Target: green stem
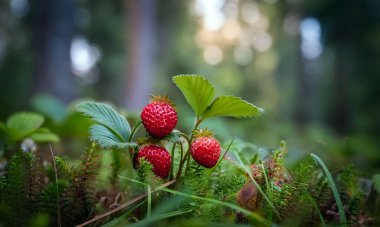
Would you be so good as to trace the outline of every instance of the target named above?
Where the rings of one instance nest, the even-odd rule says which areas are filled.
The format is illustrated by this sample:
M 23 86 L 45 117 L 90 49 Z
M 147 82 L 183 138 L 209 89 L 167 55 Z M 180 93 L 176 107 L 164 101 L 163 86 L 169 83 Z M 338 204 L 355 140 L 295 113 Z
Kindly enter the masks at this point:
M 189 155 L 190 157 L 190 151 L 188 151 L 187 154 L 187 162 L 185 170 L 185 174 L 186 176 L 190 165 L 190 160 Z
M 174 141 L 173 146 L 171 152 L 171 168 L 169 176 L 169 180 L 171 180 L 173 176 L 174 161 L 175 153 L 175 148 L 177 143 L 175 142 Z
M 130 141 L 132 140 L 134 135 L 138 129 L 139 129 L 142 124 L 141 120 L 140 122 L 137 123 L 132 130 L 132 131 L 129 137 L 128 142 L 132 142 Z
M 181 142 L 181 157 L 180 161 L 179 168 L 176 175 L 177 185 L 179 185 L 180 179 L 179 179 L 182 173 L 182 169 L 184 165 L 185 162 L 187 161 L 185 172 L 185 176 L 186 175 L 190 164 L 190 154 L 191 144 L 194 136 L 193 135 L 194 130 L 196 130 L 199 126 L 202 121 L 201 119 L 197 118 L 195 124 L 195 125 L 191 133 L 191 137 L 189 138 L 186 134 L 182 133 L 180 135 L 184 138 L 185 138 L 188 144 L 187 150 L 183 158 L 183 146 Z
M 151 187 L 150 185 L 147 185 L 147 197 L 148 201 L 147 208 L 147 217 L 149 218 L 151 215 L 152 199 L 152 195 L 151 197 L 152 192 Z
M 178 185 L 180 180 L 179 178 L 182 172 L 182 169 L 184 162 L 181 160 L 179 167 L 179 168 L 176 175 L 177 185 Z M 183 153 L 183 147 L 182 142 L 180 146 L 181 150 L 181 157 Z
M 213 172 L 224 158 L 227 153 L 232 145 L 234 141 L 235 137 L 234 136 L 230 143 L 227 149 L 223 154 L 221 158 L 220 158 L 216 164 L 211 170 L 208 176 L 209 178 Z
M 273 191 L 272 184 L 271 186 L 268 179 L 268 175 L 265 169 L 264 164 L 261 159 L 259 159 L 259 163 L 261 168 L 263 172 L 264 178 L 266 183 L 267 191 L 268 196 L 269 194 L 269 199 L 272 200 L 273 200 Z M 270 221 L 272 218 L 272 211 L 270 211 Z

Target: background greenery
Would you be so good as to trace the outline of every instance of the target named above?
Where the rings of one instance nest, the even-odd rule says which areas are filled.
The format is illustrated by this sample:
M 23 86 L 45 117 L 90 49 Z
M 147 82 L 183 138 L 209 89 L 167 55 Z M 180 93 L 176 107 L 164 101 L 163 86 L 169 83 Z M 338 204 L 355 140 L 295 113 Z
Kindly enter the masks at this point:
M 83 97 L 112 102 L 130 112 L 132 121 L 146 103 L 150 94 L 169 94 L 177 104 L 180 116 L 179 129 L 189 129 L 194 120 L 180 93 L 171 83 L 172 76 L 179 74 L 202 74 L 215 85 L 217 94 L 233 94 L 251 102 L 267 111 L 259 118 L 239 121 L 227 119 L 210 120 L 207 124 L 216 131 L 216 136 L 224 140 L 234 136 L 266 148 L 274 147 L 281 140 L 286 140 L 289 148 L 288 158 L 290 163 L 306 153 L 318 153 L 333 171 L 352 161 L 366 178 L 380 171 L 379 134 L 380 97 L 378 88 L 380 69 L 380 4 L 375 0 L 332 0 L 328 1 L 276 0 L 250 1 L 246 0 L 182 1 L 165 0 L 159 1 L 58 0 L 54 1 L 5 0 L 0 2 L 0 119 L 3 121 L 14 112 L 29 110 L 40 112 L 48 118 L 43 125 L 61 137 L 61 142 L 53 145 L 57 153 L 78 157 L 87 143 L 89 122 L 73 112 L 72 103 Z M 48 154 L 48 145 L 41 145 L 40 150 Z

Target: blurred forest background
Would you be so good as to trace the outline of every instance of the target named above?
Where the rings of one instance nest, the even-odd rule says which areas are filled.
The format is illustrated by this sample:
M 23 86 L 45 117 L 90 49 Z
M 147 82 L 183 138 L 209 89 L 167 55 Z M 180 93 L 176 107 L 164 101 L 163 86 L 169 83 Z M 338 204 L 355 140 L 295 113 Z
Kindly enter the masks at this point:
M 314 1 L 292 0 L 195 0 L 187 1 L 165 0 L 126 0 L 122 1 L 96 0 L 2 0 L 0 6 L 0 120 L 4 121 L 12 112 L 28 110 L 40 112 L 48 116 L 51 129 L 61 136 L 63 144 L 69 144 L 81 138 L 86 141 L 88 124 L 70 119 L 68 106 L 74 101 L 84 97 L 102 101 L 109 101 L 135 114 L 146 104 L 150 94 L 169 94 L 177 104 L 180 114 L 179 127 L 188 129 L 193 122 L 190 109 L 185 105 L 183 97 L 171 81 L 171 77 L 178 74 L 200 74 L 205 76 L 215 85 L 218 94 L 232 94 L 243 98 L 267 110 L 263 117 L 247 120 L 210 120 L 207 125 L 215 130 L 218 138 L 227 139 L 235 136 L 266 148 L 276 147 L 280 140 L 286 140 L 289 145 L 289 160 L 295 160 L 305 153 L 316 152 L 334 168 L 352 162 L 367 175 L 380 171 L 380 88 L 380 0 L 326 0 Z

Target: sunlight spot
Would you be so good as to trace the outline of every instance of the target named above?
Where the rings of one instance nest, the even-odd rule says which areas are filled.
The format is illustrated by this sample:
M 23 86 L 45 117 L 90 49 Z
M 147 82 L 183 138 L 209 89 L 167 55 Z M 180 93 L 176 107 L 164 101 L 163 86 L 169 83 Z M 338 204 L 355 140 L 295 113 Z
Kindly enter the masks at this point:
M 196 14 L 200 16 L 203 16 L 203 23 L 205 27 L 211 30 L 217 30 L 221 28 L 224 24 L 225 19 L 224 15 L 222 11 L 222 8 L 224 4 L 224 0 L 209 0 L 205 1 L 201 0 L 197 0 L 194 5 L 194 9 Z
M 237 4 L 234 2 L 229 2 L 224 5 L 223 10 L 227 18 L 231 19 L 235 19 L 238 18 L 239 14 L 239 10 Z
M 72 41 L 71 46 L 70 53 L 72 69 L 73 69 L 73 73 L 79 77 L 86 77 L 88 74 L 94 67 L 96 63 L 100 58 L 100 51 L 97 47 L 93 46 L 83 37 L 75 37 Z
M 210 45 L 205 49 L 203 54 L 204 58 L 204 60 L 208 63 L 212 65 L 215 65 L 221 62 L 223 58 L 223 53 L 221 49 L 217 46 L 213 45 Z
M 239 46 L 234 49 L 234 59 L 238 64 L 243 65 L 247 65 L 251 62 L 253 58 L 253 54 L 251 48 L 250 48 L 246 46 Z
M 319 21 L 314 18 L 306 18 L 304 19 L 303 19 L 300 25 L 301 39 L 302 37 L 301 45 L 301 49 L 303 57 L 309 60 L 313 60 L 319 57 L 322 53 L 323 49 L 322 45 L 320 41 L 321 35 L 321 29 Z
M 272 37 L 268 34 L 264 32 L 262 33 L 257 34 L 256 39 L 255 37 L 254 42 L 253 44 L 256 49 L 261 52 L 265 52 L 265 51 L 269 50 L 272 44 Z
M 254 3 L 248 2 L 244 2 L 242 6 L 242 16 L 243 20 L 250 24 L 253 24 L 259 21 L 260 17 L 260 12 L 258 6 Z
M 28 12 L 30 7 L 29 8 L 29 4 L 27 0 L 11 0 L 10 5 L 11 13 L 16 17 L 21 18 L 25 16 Z
M 236 39 L 240 36 L 240 25 L 238 21 L 236 20 L 228 20 L 223 27 L 222 33 L 225 38 L 230 41 L 232 41 Z

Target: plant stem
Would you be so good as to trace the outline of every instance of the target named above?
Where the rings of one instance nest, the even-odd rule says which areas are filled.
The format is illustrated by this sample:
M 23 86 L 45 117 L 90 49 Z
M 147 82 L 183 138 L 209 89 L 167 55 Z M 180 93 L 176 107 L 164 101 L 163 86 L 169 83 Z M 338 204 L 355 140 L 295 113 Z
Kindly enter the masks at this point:
M 177 182 L 177 186 L 178 184 L 180 180 L 181 179 L 179 179 L 182 172 L 182 169 L 184 162 L 182 159 L 180 162 L 179 168 L 176 175 Z M 180 146 L 181 152 L 181 157 L 183 153 L 183 147 L 182 142 Z
M 234 136 L 230 143 L 228 147 L 216 164 L 211 170 L 208 176 L 209 178 L 213 172 L 224 158 L 225 156 L 229 150 L 235 139 L 235 138 Z
M 151 186 L 149 185 L 147 185 L 147 197 L 148 201 L 147 210 L 147 217 L 149 218 L 151 215 L 151 207 L 152 199 L 151 197 L 152 193 Z
M 175 148 L 177 143 L 175 142 L 174 141 L 173 146 L 171 152 L 171 168 L 169 176 L 169 180 L 171 180 L 173 176 L 173 170 L 174 162 Z
M 129 137 L 128 142 L 132 142 L 130 141 L 132 140 L 134 135 L 138 129 L 139 129 L 142 124 L 141 120 L 140 122 L 137 123 L 132 130 L 132 131 Z
M 190 160 L 189 155 L 190 157 L 190 151 L 188 151 L 186 155 L 187 155 L 187 162 L 185 170 L 185 174 L 186 176 L 190 165 Z
M 55 158 L 52 148 L 51 144 L 49 144 L 51 154 L 53 162 L 55 175 L 56 190 L 57 200 L 57 222 L 59 223 L 57 223 L 59 227 L 61 227 L 61 222 L 60 211 L 60 207 L 59 200 L 60 202 L 59 196 L 58 179 L 57 173 L 57 169 L 56 165 Z

